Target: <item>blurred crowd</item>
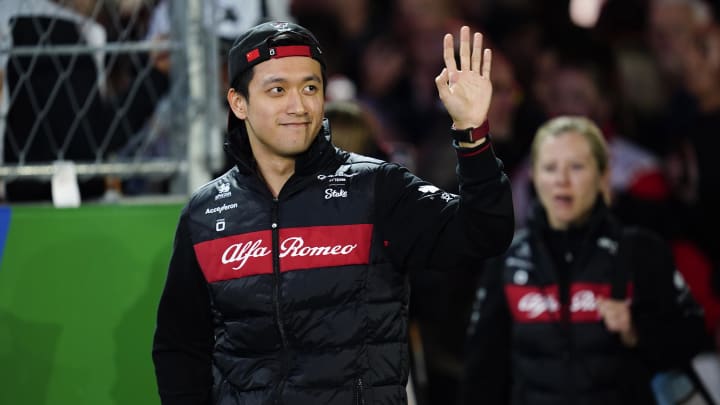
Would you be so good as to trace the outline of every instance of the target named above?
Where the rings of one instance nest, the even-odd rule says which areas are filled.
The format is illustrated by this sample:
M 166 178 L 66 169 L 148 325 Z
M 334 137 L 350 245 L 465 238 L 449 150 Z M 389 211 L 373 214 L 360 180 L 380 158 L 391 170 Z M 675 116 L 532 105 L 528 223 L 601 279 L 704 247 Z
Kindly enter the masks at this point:
M 671 246 L 677 268 L 684 275 L 696 300 L 704 308 L 707 333 L 717 339 L 720 319 L 720 255 L 716 233 L 720 227 L 720 168 L 713 157 L 720 143 L 720 2 L 708 0 L 611 0 L 583 1 L 551 0 L 274 0 L 237 2 L 216 0 L 216 32 L 222 59 L 238 31 L 267 19 L 291 19 L 315 32 L 327 56 L 327 114 L 334 129 L 336 145 L 406 165 L 422 177 L 451 192 L 457 189 L 453 152 L 445 136 L 451 123 L 438 98 L 434 78 L 442 68 L 442 35 L 458 31 L 463 24 L 485 34 L 485 44 L 493 50 L 492 78 L 494 93 L 488 119 L 494 146 L 511 180 L 518 227 L 522 225 L 535 195 L 529 176 L 529 146 L 538 127 L 549 118 L 567 114 L 588 117 L 601 129 L 610 149 L 610 208 L 623 223 L 641 225 L 660 234 Z M 461 277 L 430 273 L 413 278 L 414 349 L 421 345 L 422 355 L 411 356 L 421 374 L 413 376 L 415 387 L 428 404 L 453 404 L 462 368 L 463 347 L 476 281 L 471 274 Z M 168 91 L 170 64 L 166 54 L 121 55 L 106 65 L 102 97 L 124 107 L 129 120 L 118 123 L 111 129 L 125 131 L 118 144 L 104 145 L 121 152 L 149 122 L 155 108 L 162 113 L 161 97 Z M 172 36 L 168 23 L 170 2 L 152 0 L 80 1 L 53 1 L 100 26 L 106 42 L 162 39 Z M 129 194 L 168 190 L 126 180 L 121 191 Z M 224 99 L 227 86 L 224 59 L 220 60 L 218 76 L 219 95 Z M 129 89 L 152 89 L 146 98 L 132 93 L 132 101 L 124 105 Z M 129 86 L 138 79 L 154 83 L 150 86 Z M 5 161 L 12 161 L 11 146 L 5 146 Z M 137 58 L 149 58 L 149 64 L 133 62 Z

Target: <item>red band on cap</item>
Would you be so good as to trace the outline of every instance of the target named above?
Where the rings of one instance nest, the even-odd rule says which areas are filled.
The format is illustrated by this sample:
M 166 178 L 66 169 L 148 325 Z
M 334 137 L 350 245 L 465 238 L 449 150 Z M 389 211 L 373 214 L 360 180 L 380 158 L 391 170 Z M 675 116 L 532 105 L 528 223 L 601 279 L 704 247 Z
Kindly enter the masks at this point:
M 305 45 L 295 45 L 291 46 L 280 46 L 271 49 L 270 54 L 272 58 L 280 58 L 294 56 L 301 56 L 312 57 L 312 55 L 310 47 Z
M 257 49 L 255 49 L 251 51 L 246 54 L 246 58 L 247 62 L 251 62 L 259 57 L 260 55 L 259 49 L 255 48 Z

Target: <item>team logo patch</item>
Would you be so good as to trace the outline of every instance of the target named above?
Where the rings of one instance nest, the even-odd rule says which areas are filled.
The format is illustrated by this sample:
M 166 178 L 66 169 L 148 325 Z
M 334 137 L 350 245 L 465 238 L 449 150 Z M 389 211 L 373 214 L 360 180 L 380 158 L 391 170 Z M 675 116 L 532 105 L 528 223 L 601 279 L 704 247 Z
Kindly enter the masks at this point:
M 601 237 L 597 239 L 597 243 L 598 247 L 605 249 L 612 255 L 616 255 L 618 248 L 618 242 L 614 240 L 607 237 Z
M 346 198 L 348 197 L 347 187 L 349 184 L 351 179 L 359 173 L 352 173 L 348 174 L 340 173 L 338 174 L 325 175 L 321 174 L 317 176 L 318 181 L 327 182 L 327 187 L 324 191 L 324 199 L 329 200 L 329 199 Z
M 423 185 L 418 188 L 418 191 L 425 194 L 434 194 L 440 191 L 441 190 L 437 187 L 433 185 Z
M 560 320 L 562 306 L 560 302 L 557 285 L 551 285 L 542 287 L 514 285 L 505 285 L 505 292 L 509 307 L 516 321 L 522 323 L 545 322 L 556 322 Z M 598 297 L 609 297 L 611 290 L 610 284 L 598 283 L 574 283 L 570 286 L 569 295 L 569 311 L 570 321 L 574 323 L 599 322 L 601 319 L 597 310 Z
M 368 264 L 370 259 L 370 250 L 373 226 L 369 224 L 286 228 L 279 230 L 280 243 L 277 255 L 281 272 L 351 265 Z M 199 243 L 194 246 L 199 264 L 208 282 L 239 278 L 263 274 L 272 274 L 273 267 L 272 230 L 265 230 L 220 238 Z
M 227 182 L 219 182 L 215 184 L 216 189 L 218 193 L 215 197 L 216 201 L 220 199 L 228 198 L 232 195 L 230 191 L 230 184 Z
M 272 25 L 272 27 L 278 31 L 289 31 L 291 30 L 288 23 L 286 22 L 273 22 Z
M 327 188 L 325 191 L 325 199 L 340 198 L 347 198 L 348 194 L 347 190 L 343 189 L 336 190 L 336 189 L 331 188 Z
M 216 214 L 222 213 L 226 211 L 238 208 L 238 203 L 233 203 L 229 204 L 224 204 L 221 206 L 211 208 L 207 208 L 205 212 L 205 215 Z
M 419 192 L 425 194 L 422 198 L 428 198 L 432 200 L 436 197 L 441 199 L 446 202 L 450 201 L 456 197 L 455 195 L 444 191 L 433 185 L 423 185 L 417 188 Z

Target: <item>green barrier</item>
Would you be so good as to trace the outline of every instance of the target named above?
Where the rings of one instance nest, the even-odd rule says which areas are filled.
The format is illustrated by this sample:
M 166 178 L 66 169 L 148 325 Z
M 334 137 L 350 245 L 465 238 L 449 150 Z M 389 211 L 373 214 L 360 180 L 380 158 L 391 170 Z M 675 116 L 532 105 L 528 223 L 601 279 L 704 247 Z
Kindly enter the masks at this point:
M 151 357 L 151 345 L 157 304 L 164 280 L 175 228 L 181 206 L 173 204 L 152 206 L 89 206 L 76 209 L 56 209 L 49 207 L 12 207 L 10 226 L 0 270 L 0 404 L 100 405 L 105 404 L 159 405 Z

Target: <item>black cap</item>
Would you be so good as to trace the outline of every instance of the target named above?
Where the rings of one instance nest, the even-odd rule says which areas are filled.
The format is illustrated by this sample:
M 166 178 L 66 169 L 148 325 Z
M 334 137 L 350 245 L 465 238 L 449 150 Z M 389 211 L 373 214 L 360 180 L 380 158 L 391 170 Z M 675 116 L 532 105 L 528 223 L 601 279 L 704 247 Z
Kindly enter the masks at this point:
M 307 56 L 316 60 L 325 68 L 325 63 L 319 43 L 313 34 L 304 27 L 290 22 L 273 21 L 260 24 L 247 30 L 236 39 L 228 53 L 228 74 L 229 82 L 232 86 L 236 79 L 243 73 L 258 64 L 273 58 L 279 58 L 293 56 Z M 230 110 L 228 116 L 228 132 L 230 132 L 242 123 Z M 281 40 L 282 45 L 273 44 L 274 39 L 285 36 L 284 34 L 290 34 L 288 39 Z M 298 37 L 297 41 L 292 37 Z

